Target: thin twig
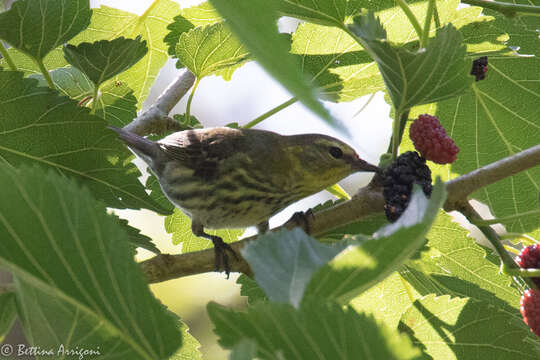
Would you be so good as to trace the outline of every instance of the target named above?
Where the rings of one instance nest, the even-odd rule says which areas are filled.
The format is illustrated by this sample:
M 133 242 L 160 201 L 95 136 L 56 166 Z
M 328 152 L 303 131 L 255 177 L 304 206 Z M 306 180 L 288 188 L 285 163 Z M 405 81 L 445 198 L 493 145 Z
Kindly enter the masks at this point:
M 140 115 L 123 128 L 139 135 L 147 135 L 151 133 L 163 133 L 169 130 L 174 130 L 180 128 L 179 124 L 168 116 L 168 115 L 173 108 L 183 97 L 193 85 L 195 81 L 195 75 L 187 70 L 179 76 L 169 86 L 158 98 L 154 104 L 146 111 Z
M 487 239 L 495 249 L 501 260 L 505 269 L 517 269 L 519 267 L 504 247 L 499 236 L 491 226 L 477 226 L 478 229 L 485 235 Z M 469 203 L 468 201 L 460 201 L 457 210 L 461 212 L 472 224 L 482 219 L 476 211 Z M 527 277 L 522 277 L 523 281 L 525 281 L 530 288 L 537 288 L 533 281 Z

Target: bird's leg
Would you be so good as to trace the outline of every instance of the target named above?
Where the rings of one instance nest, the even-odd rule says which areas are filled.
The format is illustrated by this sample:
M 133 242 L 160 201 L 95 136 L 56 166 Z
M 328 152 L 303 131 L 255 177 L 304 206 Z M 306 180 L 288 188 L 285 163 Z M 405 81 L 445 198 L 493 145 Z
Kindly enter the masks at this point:
M 260 235 L 263 234 L 267 232 L 269 228 L 269 224 L 268 220 L 260 223 L 256 226 L 258 231 L 259 236 Z
M 226 243 L 218 236 L 213 235 L 205 233 L 204 230 L 203 225 L 196 221 L 192 221 L 192 231 L 195 235 L 206 239 L 211 240 L 214 246 L 215 259 L 215 263 L 216 271 L 220 271 L 221 267 L 225 271 L 228 279 L 230 274 L 230 269 L 229 258 L 227 254 L 227 251 L 233 254 L 234 258 L 237 260 L 239 259 L 236 253 L 229 244 Z
M 304 212 L 303 211 L 295 212 L 292 216 L 287 222 L 288 223 L 294 222 L 298 226 L 302 227 L 306 233 L 306 234 L 310 235 L 310 220 L 314 218 L 314 214 L 311 208 Z

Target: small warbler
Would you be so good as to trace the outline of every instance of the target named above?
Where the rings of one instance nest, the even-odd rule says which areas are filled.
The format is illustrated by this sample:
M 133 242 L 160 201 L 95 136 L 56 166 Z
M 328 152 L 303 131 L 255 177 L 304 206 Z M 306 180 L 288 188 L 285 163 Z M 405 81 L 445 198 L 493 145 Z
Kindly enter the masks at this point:
M 349 175 L 357 171 L 378 172 L 379 168 L 361 159 L 350 146 L 339 140 L 326 135 L 312 134 L 285 136 L 269 131 L 222 127 L 180 131 L 155 142 L 120 128 L 111 127 L 136 155 L 146 162 L 159 181 L 162 191 L 172 203 L 192 219 L 192 232 L 197 236 L 211 240 L 214 246 L 216 270 L 223 268 L 228 275 L 230 270 L 227 251 L 237 257 L 233 249 L 219 237 L 205 233 L 204 228 L 241 228 L 255 225 L 260 233 L 267 232 L 269 218 L 289 205 L 305 197 L 323 190 Z

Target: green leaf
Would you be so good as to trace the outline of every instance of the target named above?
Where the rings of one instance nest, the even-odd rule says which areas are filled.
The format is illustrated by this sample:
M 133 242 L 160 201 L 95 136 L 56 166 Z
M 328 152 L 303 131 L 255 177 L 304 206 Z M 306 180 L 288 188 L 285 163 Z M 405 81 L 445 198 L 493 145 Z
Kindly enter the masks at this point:
M 4 338 L 10 331 L 14 323 L 17 316 L 17 312 L 15 298 L 15 293 L 11 292 L 8 292 L 0 294 L 0 344 L 3 342 Z
M 420 259 L 409 262 L 408 267 L 412 270 L 424 273 L 428 276 L 427 280 L 413 273 L 406 277 L 409 281 L 421 293 L 425 295 L 433 291 L 439 295 L 448 294 L 455 296 L 468 297 L 487 302 L 499 308 L 513 307 L 516 316 L 520 317 L 518 312 L 520 297 L 519 291 L 512 287 L 511 277 L 501 273 L 499 269 L 500 259 L 492 251 L 481 247 L 468 235 L 468 231 L 456 224 L 449 215 L 441 212 L 427 237 L 428 239 L 427 250 L 422 253 Z
M 531 105 L 540 103 L 540 59 L 531 57 L 505 57 L 489 58 L 489 70 L 486 79 L 473 85 L 473 93 L 441 103 L 437 108 L 437 115 L 445 128 L 449 130 L 460 149 L 458 160 L 451 166 L 453 173 L 464 174 L 540 143 L 540 118 L 538 114 L 538 107 Z M 496 218 L 511 216 L 538 208 L 537 192 L 540 187 L 540 167 L 536 166 L 476 191 L 472 196 L 488 205 Z M 506 222 L 507 231 L 524 233 L 540 228 L 538 217 L 523 217 Z
M 172 233 L 172 241 L 174 245 L 182 244 L 182 253 L 186 253 L 211 248 L 213 247 L 212 242 L 206 239 L 194 235 L 191 230 L 191 219 L 179 209 L 175 208 L 173 213 L 165 218 L 165 229 L 168 233 Z M 245 229 L 225 229 L 217 230 L 205 229 L 205 232 L 209 234 L 221 237 L 224 242 L 228 243 L 236 241 L 243 233 Z
M 96 116 L 90 115 L 88 109 L 77 106 L 77 102 L 59 95 L 50 89 L 36 86 L 37 81 L 32 79 L 23 79 L 22 73 L 0 71 L 0 83 L 4 85 L 0 91 L 0 122 L 2 126 L 0 134 L 0 158 L 17 168 L 23 164 L 38 164 L 44 167 L 54 169 L 88 187 L 95 197 L 106 202 L 107 206 L 118 208 L 146 208 L 159 212 L 167 212 L 148 196 L 138 178 L 140 174 L 134 164 L 130 163 L 132 156 L 125 146 L 117 139 L 115 134 L 106 128 L 106 122 Z
M 176 48 L 176 55 L 180 61 L 200 79 L 211 74 L 222 75 L 225 80 L 230 80 L 232 73 L 231 68 L 235 69 L 242 65 L 247 59 L 249 54 L 239 41 L 234 37 L 224 23 L 216 23 L 216 24 L 205 26 L 200 26 L 183 33 L 179 38 Z
M 164 209 L 167 209 L 167 214 L 172 214 L 175 208 L 174 206 L 163 193 L 159 182 L 153 173 L 148 170 L 147 171 L 149 175 L 147 179 L 145 186 L 150 192 L 149 196 Z
M 61 94 L 63 95 L 79 101 L 92 95 L 94 87 L 93 83 L 79 70 L 70 66 L 59 68 L 49 71 L 49 73 L 55 85 L 55 89 Z M 33 74 L 28 77 L 39 80 L 39 86 L 48 86 L 46 81 L 42 74 Z
M 101 95 L 98 99 L 98 106 L 95 114 L 106 120 L 111 125 L 122 127 L 130 123 L 133 119 L 137 117 L 137 99 L 133 96 L 133 91 L 125 81 L 115 81 L 113 82 L 109 82 L 100 88 Z
M 16 170 L 3 163 L 0 173 L 0 236 L 0 265 L 12 272 L 17 278 L 17 296 L 21 303 L 22 320 L 26 332 L 33 345 L 43 348 L 57 347 L 61 343 L 92 348 L 98 346 L 102 354 L 113 353 L 136 359 L 166 359 L 181 345 L 181 337 L 177 327 L 177 322 L 151 293 L 138 265 L 134 261 L 126 233 L 118 225 L 116 219 L 106 214 L 105 205 L 93 199 L 88 190 L 77 186 L 75 182 L 52 171 L 45 172 L 37 167 Z
M 247 312 L 238 312 L 214 303 L 208 305 L 208 313 L 215 326 L 215 332 L 220 338 L 219 343 L 227 349 L 232 349 L 244 339 L 249 339 L 257 343 L 257 356 L 266 359 L 276 359 L 279 352 L 283 359 L 357 359 L 362 358 L 391 360 L 396 359 L 418 359 L 419 350 L 412 347 L 410 341 L 395 330 L 377 324 L 372 317 L 357 313 L 349 307 L 343 308 L 334 304 L 311 301 L 304 304 L 297 311 L 292 305 L 269 302 L 256 304 L 248 307 Z
M 151 238 L 145 235 L 141 234 L 139 229 L 136 228 L 129 225 L 127 220 L 119 218 L 114 216 L 116 219 L 119 226 L 122 227 L 127 234 L 129 243 L 136 248 L 138 247 L 143 248 L 156 254 L 160 254 L 160 251 L 153 242 Z
M 381 321 L 390 328 L 396 328 L 403 314 L 415 300 L 421 297 L 420 293 L 400 275 L 401 271 L 390 275 L 385 279 L 353 299 L 349 305 L 359 312 L 374 316 L 377 320 Z
M 164 39 L 168 46 L 168 51 L 169 55 L 174 56 L 176 55 L 176 46 L 181 35 L 186 32 L 196 27 L 214 24 L 223 20 L 217 11 L 212 6 L 209 2 L 203 2 L 202 4 L 183 9 L 180 10 L 180 15 L 176 16 L 173 22 L 169 24 L 167 28 L 169 32 Z M 177 67 L 182 67 L 181 62 L 177 63 Z
M 438 179 L 430 199 L 426 199 L 422 191 L 416 186 L 409 205 L 397 222 L 385 226 L 376 232 L 371 240 L 364 240 L 355 246 L 350 246 L 332 260 L 329 264 L 318 271 L 311 280 L 306 290 L 306 294 L 330 299 L 342 304 L 346 303 L 388 276 L 420 249 L 425 241 L 425 237 L 435 220 L 438 211 L 446 199 L 446 191 L 444 185 Z M 352 239 L 363 239 L 358 236 Z
M 179 317 L 176 314 L 172 313 L 179 321 L 179 327 L 182 333 L 182 345 L 175 354 L 168 358 L 168 360 L 203 360 L 202 354 L 199 350 L 200 344 L 196 338 L 189 332 L 189 328 L 185 323 L 181 322 Z
M 302 69 L 319 89 L 321 95 L 324 99 L 337 102 L 346 101 L 351 101 L 361 96 L 379 91 L 384 90 L 384 84 L 376 64 L 355 40 L 340 28 L 305 23 L 300 25 L 292 36 L 291 53 L 301 58 Z
M 306 83 L 300 65 L 289 53 L 289 44 L 278 32 L 276 21 L 278 16 L 276 10 L 275 4 L 266 0 L 252 0 L 248 2 L 241 0 L 210 0 L 214 6 L 226 20 L 231 30 L 263 67 L 290 92 L 312 111 L 331 124 L 336 125 L 332 117 L 320 102 L 316 100 L 313 89 Z
M 238 343 L 232 350 L 230 355 L 229 360 L 251 360 L 256 357 L 257 345 L 253 340 L 245 339 L 241 339 Z
M 356 35 L 357 39 L 376 62 L 383 77 L 387 89 L 397 113 L 400 114 L 414 106 L 444 100 L 461 94 L 472 84 L 472 78 L 469 74 L 471 63 L 465 60 L 465 47 L 462 43 L 462 36 L 453 25 L 448 25 L 438 30 L 435 38 L 431 39 L 426 49 L 413 53 L 403 48 L 394 48 L 388 43 L 385 30 L 378 19 L 374 17 L 373 12 L 365 16 L 356 17 L 354 24 L 348 28 Z
M 133 96 L 133 92 L 126 82 L 116 81 L 110 82 L 100 88 L 101 95 L 98 100 L 99 103 L 97 108 L 96 115 L 106 120 L 109 124 L 120 127 L 124 126 L 133 120 L 137 115 L 137 99 Z M 57 90 L 62 94 L 75 100 L 79 101 L 79 106 L 85 106 L 91 103 L 94 89 L 94 85 L 81 71 L 76 68 L 71 66 L 67 66 L 50 71 L 49 73 Z M 42 74 L 33 74 L 28 77 L 37 79 L 39 82 L 39 86 L 48 86 Z
M 368 216 L 359 221 L 348 224 L 331 230 L 318 236 L 319 241 L 329 242 L 334 243 L 334 242 L 350 238 L 350 235 L 371 235 L 384 225 L 388 224 L 388 221 L 383 213 L 379 213 Z
M 282 15 L 294 17 L 310 22 L 317 23 L 327 26 L 342 26 L 348 17 L 358 14 L 363 8 L 368 6 L 361 1 L 357 0 L 335 0 L 331 1 L 323 0 L 277 0 L 278 7 L 279 11 Z
M 297 228 L 291 231 L 285 230 L 268 233 L 261 235 L 254 241 L 247 244 L 242 248 L 241 252 L 253 271 L 257 282 L 271 301 L 289 303 L 296 307 L 300 304 L 305 288 L 314 272 L 334 258 L 347 244 L 341 244 L 334 246 L 326 245 L 307 235 L 301 229 Z
M 256 281 L 244 274 L 242 274 L 237 279 L 236 283 L 241 286 L 240 295 L 247 297 L 248 304 L 251 305 L 259 301 L 268 301 L 268 298 L 264 292 L 259 286 Z
M 85 42 L 81 43 L 76 46 L 68 44 L 64 46 L 64 56 L 69 63 L 83 72 L 98 87 L 105 81 L 123 72 L 138 62 L 148 51 L 146 45 L 146 41 L 141 41 L 141 36 L 134 39 L 127 39 L 123 37 L 119 37 L 112 40 L 102 40 L 91 43 Z
M 37 60 L 41 60 L 52 50 L 63 44 L 88 27 L 92 13 L 90 9 L 88 0 L 19 0 L 14 2 L 8 11 L 0 14 L 0 38 L 6 40 L 9 44 Z
M 479 353 L 482 359 L 531 360 L 540 358 L 540 341 L 521 320 L 514 318 L 491 304 L 467 298 L 450 298 L 449 296 L 437 297 L 430 295 L 415 302 L 403 316 L 399 327 L 414 336 L 414 342 L 425 347 L 424 351 L 434 359 L 458 360 L 479 359 Z
M 110 82 L 120 81 L 128 83 L 138 101 L 139 110 L 147 96 L 155 78 L 168 59 L 167 52 L 167 45 L 163 39 L 167 32 L 167 26 L 171 23 L 174 16 L 178 15 L 180 11 L 178 3 L 171 0 L 162 0 L 153 2 L 141 16 L 117 9 L 104 6 L 94 9 L 91 23 L 88 29 L 75 38 L 70 43 L 74 45 L 84 42 L 92 42 L 100 40 L 112 40 L 121 36 L 128 38 L 133 38 L 139 35 L 147 42 L 148 52 L 140 61 L 126 71 L 110 80 Z M 56 49 L 61 53 L 62 49 Z

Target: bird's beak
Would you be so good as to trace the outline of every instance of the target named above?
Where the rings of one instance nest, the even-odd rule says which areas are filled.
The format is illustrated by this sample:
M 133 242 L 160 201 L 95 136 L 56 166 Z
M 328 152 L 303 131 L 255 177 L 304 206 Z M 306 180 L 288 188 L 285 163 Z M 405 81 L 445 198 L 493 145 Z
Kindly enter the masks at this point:
M 377 166 L 371 164 L 363 160 L 356 156 L 351 163 L 351 167 L 353 171 L 368 172 L 374 172 L 378 173 L 382 170 Z

